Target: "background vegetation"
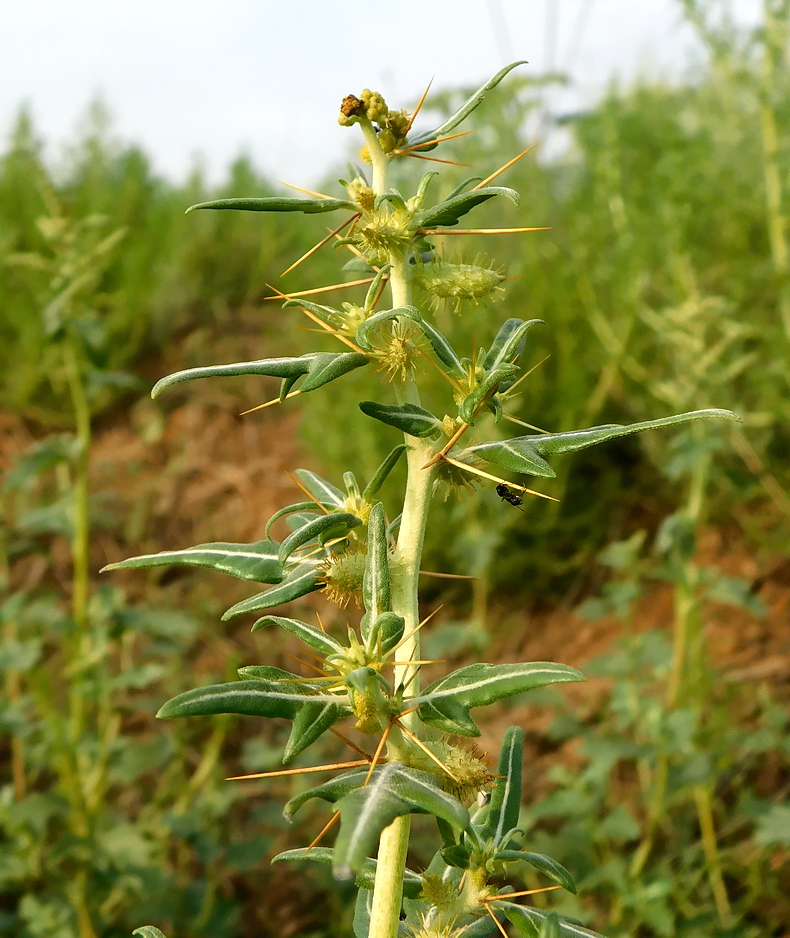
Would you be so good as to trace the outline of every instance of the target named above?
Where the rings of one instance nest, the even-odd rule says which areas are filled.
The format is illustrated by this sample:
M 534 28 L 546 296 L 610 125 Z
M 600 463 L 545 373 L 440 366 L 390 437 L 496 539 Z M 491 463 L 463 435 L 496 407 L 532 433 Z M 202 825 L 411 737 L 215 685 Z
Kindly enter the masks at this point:
M 528 727 L 530 801 L 522 820 L 535 844 L 577 873 L 581 897 L 565 908 L 612 938 L 790 935 L 790 754 L 786 708 L 790 667 L 790 560 L 787 551 L 789 425 L 790 261 L 786 223 L 790 132 L 787 3 L 767 3 L 764 30 L 748 38 L 709 25 L 703 4 L 683 4 L 707 43 L 709 63 L 685 82 L 613 87 L 594 110 L 565 120 L 568 153 L 546 161 L 529 154 L 505 178 L 524 195 L 521 208 L 495 222 L 551 226 L 525 238 L 480 239 L 480 256 L 505 260 L 511 280 L 498 307 L 463 310 L 469 349 L 487 343 L 493 315 L 546 319 L 545 338 L 532 340 L 535 363 L 550 354 L 527 383 L 519 418 L 552 431 L 719 405 L 744 415 L 742 431 L 679 435 L 672 441 L 635 438 L 557 464 L 556 504 L 534 500 L 524 516 L 484 489 L 440 507 L 455 535 L 430 544 L 430 568 L 476 575 L 472 585 L 426 580 L 431 601 L 447 604 L 429 654 L 460 657 L 487 644 L 500 659 L 557 657 L 592 674 L 568 702 L 545 691 L 541 707 L 498 714 L 490 728 L 491 751 L 513 719 Z M 328 281 L 331 258 L 318 254 L 280 282 L 279 274 L 326 232 L 316 218 L 295 225 L 233 213 L 183 215 L 183 207 L 210 197 L 268 194 L 272 184 L 239 159 L 221 189 L 210 191 L 198 174 L 181 187 L 156 177 L 142 152 L 116 144 L 102 112 L 94 110 L 91 130 L 57 166 L 44 163 L 34 126 L 22 115 L 0 164 L 0 364 L 2 405 L 3 519 L 0 533 L 1 627 L 0 934 L 26 938 L 114 938 L 149 920 L 179 936 L 348 935 L 348 910 L 318 871 L 295 880 L 266 859 L 300 839 L 285 828 L 266 788 L 225 783 L 223 776 L 273 768 L 271 743 L 245 718 L 155 725 L 156 706 L 202 677 L 228 680 L 218 661 L 256 662 L 256 648 L 246 628 L 218 624 L 235 586 L 183 573 L 97 577 L 102 564 L 134 553 L 211 540 L 233 527 L 235 540 L 260 538 L 264 519 L 289 495 L 284 470 L 300 465 L 293 406 L 235 419 L 270 391 L 254 381 L 202 388 L 153 406 L 145 397 L 153 377 L 199 363 L 267 356 L 272 339 L 302 348 L 287 311 L 267 302 L 267 282 L 289 290 Z M 457 156 L 484 176 L 540 138 L 542 82 L 513 78 L 479 110 L 481 128 L 455 145 Z M 299 433 L 322 436 L 330 476 L 347 468 L 348 439 L 355 439 L 355 470 L 364 478 L 393 444 L 384 427 L 352 413 L 342 431 L 332 430 L 319 395 L 304 412 Z M 460 92 L 433 97 L 432 107 L 448 109 Z

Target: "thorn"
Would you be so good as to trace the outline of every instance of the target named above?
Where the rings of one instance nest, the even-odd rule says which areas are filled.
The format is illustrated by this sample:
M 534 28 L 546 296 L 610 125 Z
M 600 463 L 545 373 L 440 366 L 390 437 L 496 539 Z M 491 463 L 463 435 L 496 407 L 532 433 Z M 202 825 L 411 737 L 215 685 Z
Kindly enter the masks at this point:
M 550 358 L 550 354 L 549 354 L 518 378 L 510 388 L 500 396 L 502 399 L 506 399 L 510 396 L 515 388 L 538 368 Z
M 326 630 L 323 624 L 321 617 L 320 612 L 316 611 L 316 615 L 318 622 L 319 627 L 322 632 L 326 633 Z
M 308 851 L 314 848 L 321 840 L 324 836 L 334 825 L 340 817 L 340 812 L 336 811 L 332 816 L 327 824 L 306 849 Z
M 225 780 L 246 780 L 290 776 L 359 767 L 367 764 L 367 760 L 354 760 L 356 761 L 340 762 L 318 766 L 279 770 L 268 772 L 226 778 Z
M 424 571 L 420 570 L 418 575 L 430 577 L 450 579 L 469 580 L 476 580 L 480 578 L 468 575 L 451 574 L 449 573 Z
M 292 482 L 312 501 L 326 514 L 332 513 L 322 504 L 315 497 L 301 482 L 298 478 L 293 475 L 289 471 L 285 470 L 285 473 Z
M 508 938 L 507 933 L 502 925 L 492 911 L 489 904 L 490 900 L 485 900 L 483 903 L 488 913 L 491 917 L 504 938 Z
M 366 765 L 373 761 L 372 760 L 373 757 L 368 754 L 359 746 L 346 736 L 340 731 L 333 727 L 330 727 L 330 731 L 338 738 L 355 751 L 364 757 Z
M 459 390 L 459 385 L 456 379 L 439 367 L 432 357 L 425 352 L 419 345 L 415 345 L 414 347 L 419 354 L 447 381 L 448 381 L 455 390 Z
M 443 608 L 443 604 L 431 613 L 414 628 L 409 632 L 405 634 L 397 645 L 387 653 L 387 657 L 389 657 L 399 650 L 401 646 L 415 634 L 425 625 Z
M 462 424 L 439 453 L 435 454 L 426 464 L 422 466 L 422 469 L 426 469 L 441 461 L 466 431 L 469 427 L 469 423 L 462 423 Z
M 395 721 L 403 733 L 404 733 L 420 748 L 451 778 L 456 782 L 460 784 L 460 780 L 422 741 L 396 718 Z
M 498 895 L 487 901 L 492 901 L 499 899 L 513 898 L 556 890 L 563 887 L 559 885 L 554 885 L 545 887 Z
M 327 676 L 325 672 L 309 662 L 303 660 L 298 657 L 287 652 L 283 652 L 284 656 L 298 663 L 302 666 L 310 669 L 323 678 Z
M 517 228 L 485 229 L 461 229 L 457 230 L 437 229 L 418 229 L 417 234 L 424 236 L 455 235 L 459 235 L 480 234 L 484 235 L 497 234 L 508 234 L 550 230 L 550 227 L 521 227 Z
M 472 164 L 446 159 L 437 158 L 411 152 L 406 154 L 408 157 L 445 164 L 468 167 Z
M 280 397 L 274 399 L 240 413 L 240 416 L 244 416 L 254 412 L 274 405 L 275 404 L 282 403 Z M 284 399 L 287 400 L 297 395 L 301 394 L 301 391 L 297 389 L 288 393 Z
M 432 77 L 428 84 L 408 122 L 401 139 L 405 140 L 429 92 L 434 78 Z
M 437 138 L 402 149 L 397 149 L 391 152 L 395 155 L 404 155 L 412 153 L 412 151 L 422 149 L 429 146 L 433 146 L 446 141 L 468 135 L 475 131 L 466 131 Z
M 361 354 L 364 354 L 361 348 L 351 341 L 351 340 L 335 331 L 332 327 L 325 323 L 308 310 L 302 307 L 298 307 L 305 315 L 320 326 L 323 331 L 328 333 L 338 339 L 353 350 Z
M 378 762 L 378 760 L 385 745 L 388 737 L 394 725 L 393 721 L 390 721 L 383 733 L 373 757 L 369 769 L 362 787 L 366 787 Z
M 448 456 L 442 457 L 451 464 L 461 469 L 488 479 L 505 485 L 516 490 L 552 501 L 559 502 L 559 499 L 547 495 L 511 482 L 483 471 L 466 463 L 453 459 Z
M 279 299 L 289 299 L 329 292 L 347 288 L 371 283 L 374 277 L 368 278 L 331 285 L 314 289 L 289 293 L 283 293 L 276 291 L 276 295 L 264 297 L 264 301 Z M 277 290 L 272 285 L 266 284 L 270 289 Z
M 357 214 L 352 216 L 322 239 L 304 254 L 279 276 L 283 277 L 295 269 L 299 265 L 315 253 L 330 240 L 334 236 L 338 234 L 354 220 L 358 219 L 361 215 Z
M 333 199 L 334 197 L 298 186 L 281 180 L 275 180 L 279 183 L 294 190 L 322 199 Z
M 548 431 L 531 424 L 514 417 L 511 415 L 503 413 L 502 415 L 504 419 L 508 420 L 526 428 L 528 428 L 547 435 L 555 435 Z
M 474 191 L 485 187 L 493 180 L 537 146 L 534 144 L 506 163 L 496 171 L 475 186 L 469 191 Z

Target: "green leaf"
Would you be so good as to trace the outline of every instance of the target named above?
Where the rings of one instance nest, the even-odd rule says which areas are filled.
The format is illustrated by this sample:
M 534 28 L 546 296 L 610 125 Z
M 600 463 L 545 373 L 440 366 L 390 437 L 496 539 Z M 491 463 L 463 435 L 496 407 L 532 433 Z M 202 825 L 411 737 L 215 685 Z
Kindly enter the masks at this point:
M 377 469 L 362 494 L 363 501 L 369 502 L 377 495 L 383 484 L 400 459 L 407 449 L 406 444 L 399 444 L 390 452 Z
M 396 817 L 413 812 L 431 814 L 442 818 L 449 823 L 464 829 L 469 827 L 469 813 L 458 800 L 441 790 L 432 775 L 408 768 L 395 761 L 374 772 L 367 786 L 350 791 L 335 804 L 341 815 L 341 827 L 335 842 L 334 873 L 337 879 L 347 879 L 364 865 L 365 860 L 375 847 L 381 833 Z
M 366 640 L 366 647 L 371 652 L 378 649 L 382 655 L 385 655 L 397 645 L 403 636 L 405 625 L 405 618 L 393 612 L 388 611 L 383 613 L 375 620 Z
M 361 518 L 349 512 L 335 512 L 322 515 L 299 528 L 291 534 L 281 543 L 278 553 L 278 559 L 281 564 L 285 563 L 294 550 L 318 538 L 322 543 L 332 538 L 345 535 L 349 530 L 362 524 Z
M 433 683 L 418 696 L 409 700 L 410 706 L 420 706 L 419 715 L 423 722 L 447 732 L 463 736 L 479 736 L 480 731 L 469 716 L 469 708 L 487 705 L 502 699 L 550 684 L 584 680 L 584 674 L 573 668 L 553 661 L 495 665 L 480 663 L 465 667 Z
M 253 625 L 251 631 L 253 632 L 270 625 L 276 625 L 295 635 L 302 641 L 310 647 L 324 655 L 331 654 L 342 654 L 345 649 L 339 642 L 323 631 L 300 620 L 268 615 L 257 620 Z
M 404 318 L 418 323 L 422 323 L 422 315 L 415 306 L 405 306 L 377 312 L 364 321 L 358 328 L 355 338 L 356 343 L 364 350 L 372 352 L 374 348 L 370 336 L 378 327 L 386 323 L 399 318 Z
M 515 190 L 504 187 L 487 187 L 460 194 L 437 205 L 417 213 L 413 217 L 410 224 L 412 230 L 442 226 L 448 227 L 456 225 L 458 221 L 474 207 L 498 195 L 503 195 L 507 197 L 517 206 L 520 201 L 520 196 Z
M 422 143 L 427 143 L 447 134 L 454 129 L 468 117 L 482 102 L 489 91 L 496 87 L 509 72 L 521 64 L 527 64 L 526 61 L 520 60 L 505 66 L 469 97 L 453 115 L 432 131 L 417 134 L 408 140 L 408 146 L 413 146 Z M 434 147 L 423 147 L 420 152 L 427 152 Z
M 221 714 L 235 714 L 292 720 L 294 725 L 282 759 L 287 763 L 313 742 L 335 722 L 349 713 L 345 698 L 314 693 L 309 685 L 296 682 L 292 677 L 281 681 L 256 679 L 208 686 L 187 691 L 166 702 L 156 715 L 160 719 Z
M 107 565 L 100 572 L 111 570 L 145 568 L 170 565 L 196 566 L 207 567 L 246 580 L 264 583 L 281 583 L 284 575 L 283 569 L 277 557 L 279 546 L 275 541 L 263 540 L 249 544 L 214 542 L 178 550 L 142 555 Z
M 307 376 L 301 387 L 302 392 L 314 390 L 350 371 L 367 364 L 367 356 L 354 352 L 333 353 L 327 352 L 316 352 L 293 358 L 278 358 L 193 368 L 174 373 L 157 382 L 150 393 L 154 399 L 164 390 L 176 384 L 204 378 L 246 375 L 254 375 L 283 378 L 283 390 L 281 399 L 300 377 Z
M 577 891 L 574 880 L 568 870 L 562 865 L 553 859 L 544 855 L 523 851 L 505 849 L 498 852 L 493 859 L 505 862 L 526 862 L 541 872 L 553 881 L 575 895 Z
M 286 569 L 282 582 L 267 591 L 241 601 L 228 609 L 222 616 L 223 621 L 244 613 L 253 612 L 271 608 L 298 598 L 321 587 L 315 565 L 304 563 Z
M 270 197 L 260 198 L 231 198 L 211 201 L 192 205 L 187 209 L 186 214 L 199 209 L 234 210 L 268 212 L 301 212 L 307 214 L 325 213 L 341 209 L 346 209 L 356 213 L 357 209 L 354 203 L 346 200 L 330 199 L 306 199 Z
M 389 554 L 384 508 L 382 502 L 377 502 L 371 510 L 368 522 L 368 535 L 366 561 L 363 577 L 363 600 L 366 612 L 362 624 L 363 639 L 368 640 L 372 624 L 381 613 L 391 610 Z
M 667 427 L 709 417 L 717 417 L 739 421 L 740 417 L 728 410 L 716 409 L 707 409 L 626 425 L 609 424 L 587 429 L 551 434 L 532 435 L 514 438 L 506 441 L 481 443 L 463 450 L 459 458 L 473 454 L 508 470 L 548 478 L 554 478 L 556 473 L 543 457 L 579 451 L 600 443 L 646 430 Z
M 304 848 L 293 849 L 282 852 L 273 857 L 271 863 L 282 861 L 301 860 L 332 864 L 334 859 L 334 848 L 322 847 L 315 847 L 310 849 Z M 377 860 L 367 857 L 355 880 L 355 886 L 361 889 L 370 890 L 374 888 Z M 416 898 L 422 890 L 422 877 L 413 871 L 406 868 L 403 882 L 404 894 L 410 898 Z
M 499 846 L 507 846 L 501 842 L 504 836 L 518 825 L 521 803 L 524 730 L 520 727 L 512 726 L 506 731 L 500 752 L 497 770 L 497 779 L 492 791 L 485 822 L 480 833 L 481 838 L 492 839 Z
M 524 340 L 528 331 L 536 324 L 543 324 L 544 320 L 534 319 L 529 321 L 513 318 L 505 321 L 498 333 L 491 348 L 485 358 L 483 364 L 486 371 L 490 371 L 502 364 L 508 364 L 520 356 Z
M 361 401 L 359 407 L 363 413 L 387 425 L 392 426 L 413 437 L 438 437 L 443 428 L 442 422 L 427 410 L 417 405 L 408 403 L 400 405 L 387 405 L 372 401 Z
M 132 932 L 132 936 L 140 936 L 140 938 L 166 938 L 163 932 L 154 926 L 147 925 L 145 926 L 140 926 Z
M 298 468 L 295 473 L 310 494 L 323 504 L 339 508 L 345 507 L 345 494 L 330 483 L 311 471 Z
M 282 305 L 283 309 L 293 307 L 304 309 L 312 313 L 322 321 L 334 327 L 341 326 L 345 320 L 344 314 L 340 311 L 332 307 L 311 302 L 301 298 L 293 298 L 285 301 Z
M 506 916 L 524 938 L 541 938 L 541 930 L 544 926 L 545 921 L 554 913 L 549 913 L 531 906 L 521 906 L 511 901 L 496 901 L 495 907 L 504 909 Z M 603 938 L 605 937 L 571 921 L 558 917 L 559 934 L 564 938 Z

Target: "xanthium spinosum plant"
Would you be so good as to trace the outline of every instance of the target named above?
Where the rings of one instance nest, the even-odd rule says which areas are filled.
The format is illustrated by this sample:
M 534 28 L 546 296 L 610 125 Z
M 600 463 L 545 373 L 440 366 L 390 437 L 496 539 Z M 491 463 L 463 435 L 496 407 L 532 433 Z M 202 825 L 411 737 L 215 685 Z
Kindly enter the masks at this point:
M 415 284 L 439 301 L 485 300 L 501 293 L 501 271 L 439 258 L 431 240 L 442 234 L 463 234 L 457 223 L 476 206 L 498 197 L 520 202 L 515 190 L 488 184 L 511 163 L 484 179 L 472 177 L 434 204 L 428 194 L 437 172 L 425 173 L 414 196 L 405 197 L 389 180 L 392 163 L 413 156 L 424 157 L 447 139 L 516 64 L 501 69 L 438 128 L 413 132 L 414 114 L 389 109 L 380 94 L 367 90 L 342 100 L 339 123 L 362 130 L 364 167 L 342 183 L 344 197 L 226 199 L 195 205 L 192 209 L 314 213 L 346 212 L 348 217 L 333 233 L 366 266 L 368 289 L 363 304 L 342 303 L 338 308 L 282 293 L 284 307 L 297 307 L 345 346 L 344 350 L 196 368 L 169 375 L 154 386 L 153 397 L 176 384 L 209 377 L 255 375 L 282 378 L 279 401 L 318 390 L 358 368 L 373 366 L 381 375 L 383 400 L 359 402 L 363 413 L 404 434 L 364 488 L 347 471 L 343 489 L 307 470 L 295 470 L 306 499 L 278 511 L 266 526 L 265 539 L 249 544 L 219 542 L 142 556 L 111 565 L 114 569 L 179 564 L 206 567 L 270 587 L 230 607 L 222 618 L 262 612 L 252 631 L 274 626 L 297 636 L 323 663 L 309 678 L 264 664 L 242 667 L 237 681 L 188 690 L 167 702 L 157 716 L 167 718 L 215 714 L 242 714 L 290 720 L 293 726 L 282 757 L 286 764 L 338 724 L 348 722 L 372 740 L 364 757 L 340 764 L 334 778 L 294 797 L 284 808 L 288 818 L 311 798 L 330 802 L 338 828 L 333 847 L 317 845 L 281 853 L 275 860 L 329 862 L 337 879 L 353 880 L 358 888 L 353 927 L 357 938 L 480 938 L 503 931 L 506 919 L 524 936 L 593 936 L 581 923 L 517 901 L 529 893 L 501 885 L 511 864 L 528 863 L 557 888 L 576 891 L 570 873 L 553 859 L 525 850 L 518 828 L 524 731 L 514 726 L 505 733 L 496 773 L 452 739 L 481 735 L 470 711 L 538 687 L 584 679 L 577 669 L 554 662 L 467 665 L 421 688 L 418 577 L 429 503 L 443 482 L 489 481 L 514 505 L 533 490 L 495 474 L 501 472 L 551 479 L 555 473 L 547 459 L 626 435 L 707 417 L 738 418 L 727 410 L 701 410 L 638 423 L 489 440 L 485 417 L 498 423 L 519 379 L 528 335 L 539 320 L 507 319 L 485 348 L 463 358 L 412 298 Z M 358 625 L 341 634 L 269 611 L 318 589 L 342 607 L 354 596 L 363 609 Z M 412 813 L 434 816 L 442 845 L 422 874 L 405 868 Z M 427 357 L 446 377 L 447 413 L 435 415 L 420 404 L 420 373 Z M 408 466 L 401 514 L 389 519 L 377 496 L 402 458 Z M 292 532 L 280 542 L 270 537 L 273 523 L 284 517 Z M 145 925 L 137 933 L 152 938 L 162 933 Z

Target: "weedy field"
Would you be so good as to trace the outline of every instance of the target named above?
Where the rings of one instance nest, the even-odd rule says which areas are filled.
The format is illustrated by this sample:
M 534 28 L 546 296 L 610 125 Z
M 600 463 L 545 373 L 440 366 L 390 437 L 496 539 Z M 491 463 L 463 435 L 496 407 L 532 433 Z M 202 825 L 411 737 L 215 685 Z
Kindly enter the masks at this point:
M 547 322 L 529 335 L 534 365 L 512 419 L 553 432 L 716 406 L 737 412 L 744 421 L 630 438 L 556 462 L 557 476 L 541 489 L 557 499 L 508 504 L 488 481 L 451 495 L 434 510 L 456 535 L 428 537 L 424 568 L 474 579 L 425 578 L 427 607 L 439 611 L 423 655 L 463 665 L 484 649 L 489 661 L 561 660 L 588 673 L 587 684 L 533 692 L 528 704 L 504 702 L 489 710 L 478 749 L 495 757 L 504 726 L 526 727 L 525 802 L 520 821 L 531 849 L 553 856 L 574 873 L 579 894 L 533 898 L 613 938 L 754 938 L 790 936 L 790 558 L 788 554 L 790 278 L 787 229 L 790 129 L 787 4 L 769 3 L 764 31 L 747 41 L 713 28 L 688 4 L 710 52 L 709 65 L 682 84 L 647 82 L 611 90 L 594 110 L 567 119 L 568 152 L 549 161 L 530 151 L 501 178 L 523 194 L 521 206 L 480 207 L 479 227 L 546 226 L 547 231 L 479 238 L 479 262 L 507 273 L 500 299 L 457 314 L 452 297 L 434 307 L 435 323 L 472 351 L 485 341 L 492 312 Z M 322 219 L 182 211 L 206 199 L 273 195 L 275 186 L 240 159 L 215 192 L 197 174 L 181 187 L 154 175 L 142 151 L 117 144 L 103 114 L 95 110 L 91 129 L 55 167 L 44 162 L 34 126 L 22 115 L 0 163 L 0 329 L 2 504 L 0 551 L 3 703 L 0 709 L 0 934 L 22 938 L 115 938 L 150 920 L 179 938 L 351 934 L 351 892 L 337 891 L 320 865 L 299 874 L 268 859 L 318 832 L 325 818 L 309 804 L 292 828 L 278 805 L 309 786 L 302 777 L 230 783 L 224 777 L 277 769 L 285 733 L 239 716 L 157 724 L 157 706 L 197 683 L 231 680 L 237 667 L 260 656 L 260 636 L 219 616 L 246 593 L 242 586 L 185 569 L 98 575 L 99 568 L 135 554 L 221 540 L 258 541 L 268 516 L 300 494 L 285 471 L 299 465 L 336 481 L 352 448 L 362 478 L 369 478 L 393 444 L 388 428 L 346 411 L 338 421 L 330 394 L 298 414 L 291 401 L 238 417 L 275 393 L 267 379 L 199 384 L 152 403 L 146 395 L 157 376 L 197 365 L 305 351 L 267 284 L 291 293 L 333 278 L 337 260 L 328 244 L 283 278 L 282 273 L 327 233 Z M 476 134 L 448 143 L 446 153 L 482 174 L 529 148 L 543 83 L 514 75 L 477 110 Z M 336 617 L 319 591 L 293 604 L 294 615 Z M 423 113 L 451 114 L 467 91 L 429 97 Z M 369 396 L 370 376 L 362 369 L 346 377 L 350 395 Z M 410 865 L 420 870 L 429 857 L 417 823 Z M 275 663 L 291 670 L 295 646 L 278 640 Z M 323 762 L 343 757 L 338 740 L 318 743 Z M 472 170 L 457 166 L 441 182 L 448 192 Z M 351 287 L 336 296 L 359 303 L 366 287 Z M 304 455 L 316 438 L 322 442 L 322 464 Z M 542 886 L 538 873 L 524 865 L 525 888 Z M 425 373 L 427 407 L 441 387 Z M 444 237 L 444 257 L 454 259 L 454 238 Z

